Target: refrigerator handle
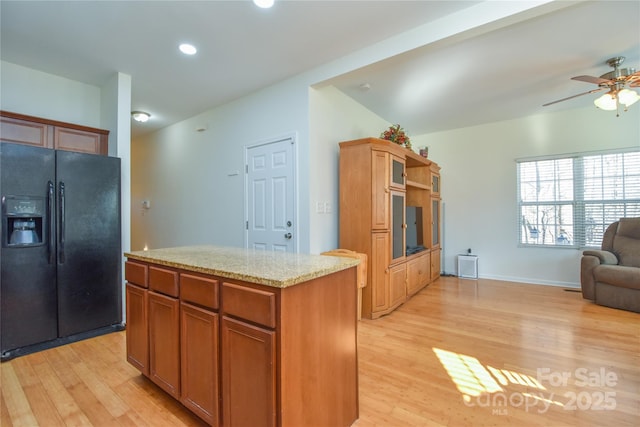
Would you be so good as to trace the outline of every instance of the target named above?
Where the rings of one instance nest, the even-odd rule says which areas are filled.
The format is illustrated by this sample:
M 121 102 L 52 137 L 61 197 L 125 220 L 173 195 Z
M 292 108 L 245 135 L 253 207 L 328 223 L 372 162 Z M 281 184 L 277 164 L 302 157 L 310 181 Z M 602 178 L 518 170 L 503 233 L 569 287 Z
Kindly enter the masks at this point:
M 65 243 L 65 184 L 61 181 L 59 184 L 59 223 L 60 221 L 59 238 L 58 253 L 59 263 L 62 264 L 65 262 L 65 251 L 64 247 Z
M 54 185 L 52 181 L 48 181 L 48 216 L 49 220 L 48 229 L 49 236 L 48 237 L 48 261 L 50 265 L 55 261 L 54 256 L 55 252 L 54 248 L 55 238 L 55 221 L 54 204 L 55 190 Z

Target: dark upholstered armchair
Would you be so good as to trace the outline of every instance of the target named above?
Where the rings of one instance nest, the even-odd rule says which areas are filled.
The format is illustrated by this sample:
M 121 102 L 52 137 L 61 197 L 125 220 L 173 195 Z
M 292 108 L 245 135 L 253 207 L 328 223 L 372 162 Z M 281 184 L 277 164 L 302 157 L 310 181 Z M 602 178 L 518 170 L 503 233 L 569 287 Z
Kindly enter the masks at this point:
M 593 300 L 597 304 L 636 312 L 640 312 L 640 218 L 623 218 L 608 227 L 604 234 L 601 250 L 584 250 L 581 262 L 581 280 L 582 294 L 585 299 Z

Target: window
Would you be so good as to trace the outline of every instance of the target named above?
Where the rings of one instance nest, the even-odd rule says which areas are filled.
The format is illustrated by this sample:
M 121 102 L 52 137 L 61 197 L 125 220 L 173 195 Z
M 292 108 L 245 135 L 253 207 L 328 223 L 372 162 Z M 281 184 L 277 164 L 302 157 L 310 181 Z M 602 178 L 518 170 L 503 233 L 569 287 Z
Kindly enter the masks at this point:
M 640 150 L 593 154 L 589 153 L 570 156 L 517 161 L 519 225 L 519 244 L 524 245 L 573 247 L 600 247 L 604 232 L 608 225 L 623 217 L 640 217 Z

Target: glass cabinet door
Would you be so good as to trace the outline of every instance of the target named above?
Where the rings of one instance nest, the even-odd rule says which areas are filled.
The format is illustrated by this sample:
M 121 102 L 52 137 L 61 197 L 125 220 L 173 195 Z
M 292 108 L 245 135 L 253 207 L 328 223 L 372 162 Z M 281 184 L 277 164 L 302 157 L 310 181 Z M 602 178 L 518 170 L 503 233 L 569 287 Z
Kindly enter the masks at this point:
M 397 192 L 393 191 L 391 197 L 392 195 L 392 260 L 404 257 L 406 252 L 405 243 L 405 194 L 401 192 Z
M 404 188 L 406 175 L 405 170 L 405 160 L 395 156 L 391 156 L 391 185 L 398 188 Z
M 432 221 L 432 247 L 440 244 L 440 229 L 439 225 L 440 225 L 439 211 L 440 199 L 432 199 L 431 217 Z
M 436 194 L 440 193 L 440 176 L 437 174 L 433 174 L 431 175 L 432 181 L 432 191 L 435 195 Z

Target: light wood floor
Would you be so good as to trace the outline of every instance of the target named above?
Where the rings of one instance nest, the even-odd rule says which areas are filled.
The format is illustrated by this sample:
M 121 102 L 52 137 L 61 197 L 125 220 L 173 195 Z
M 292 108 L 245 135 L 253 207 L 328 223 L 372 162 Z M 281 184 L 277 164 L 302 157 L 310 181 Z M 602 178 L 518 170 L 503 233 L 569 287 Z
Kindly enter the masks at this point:
M 481 426 L 485 425 L 552 426 L 636 426 L 640 420 L 640 315 L 598 306 L 582 299 L 580 294 L 559 288 L 483 280 L 468 280 L 446 277 L 426 288 L 392 314 L 376 320 L 362 320 L 359 326 L 360 418 L 353 426 Z M 2 364 L 0 422 L 3 427 L 77 425 L 100 426 L 203 426 L 200 421 L 125 362 L 125 332 L 119 332 L 22 357 Z

